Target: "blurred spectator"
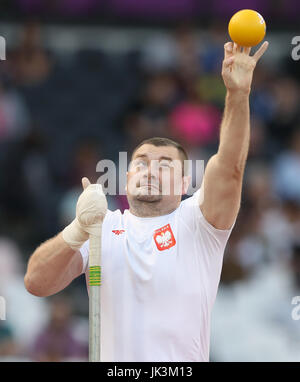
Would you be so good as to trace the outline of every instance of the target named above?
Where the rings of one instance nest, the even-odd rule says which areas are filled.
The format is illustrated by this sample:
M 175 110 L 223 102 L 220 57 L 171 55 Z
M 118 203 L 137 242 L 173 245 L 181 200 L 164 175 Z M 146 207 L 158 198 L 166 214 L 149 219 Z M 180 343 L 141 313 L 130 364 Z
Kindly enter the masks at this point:
M 154 115 L 148 115 L 142 112 L 137 112 L 135 113 L 129 114 L 125 120 L 125 131 L 128 138 L 128 150 L 131 151 L 142 140 L 148 138 L 152 136 L 166 136 L 167 134 L 168 123 L 167 118 L 165 114 L 161 113 Z
M 128 137 L 128 141 L 126 149 L 130 151 L 142 140 L 154 136 L 167 136 L 169 132 L 168 119 L 168 114 L 172 108 L 178 101 L 180 98 L 180 92 L 179 83 L 176 75 L 171 72 L 165 72 L 161 71 L 147 76 L 145 85 L 141 88 L 141 93 L 138 100 L 128 112 L 124 120 L 124 127 L 125 133 Z
M 141 91 L 136 101 L 128 111 L 124 118 L 123 127 L 127 140 L 126 150 L 130 151 L 142 140 L 154 136 L 168 136 L 168 113 L 176 103 L 180 96 L 179 84 L 176 75 L 171 72 L 160 71 L 147 76 L 146 78 L 145 85 L 141 87 Z
M 24 137 L 28 131 L 30 118 L 29 113 L 23 99 L 20 95 L 15 89 L 7 87 L 0 78 L 0 141 L 15 140 L 20 139 Z
M 288 212 L 290 208 L 294 208 L 294 204 L 289 207 L 290 203 L 284 201 L 282 205 L 276 203 L 270 208 L 266 210 L 261 219 L 259 226 L 260 231 L 265 239 L 268 261 L 273 262 L 284 261 L 288 261 L 291 255 L 291 244 L 294 241 L 296 232 L 296 227 L 293 227 L 293 223 L 290 218 Z M 298 220 L 300 215 L 298 213 Z
M 16 144 L 12 144 L 6 147 L 7 153 L 3 162 L 5 170 L 5 181 L 3 185 L 3 193 L 0 198 L 3 204 L 3 211 L 8 221 L 12 221 L 14 225 L 14 232 L 19 239 L 23 241 L 38 240 L 43 240 L 50 236 L 55 234 L 57 225 L 55 213 L 57 208 L 56 204 L 57 198 L 57 190 L 53 190 L 53 182 L 52 173 L 47 156 L 47 144 L 43 135 L 37 126 L 33 126 L 24 139 Z M 39 228 L 38 232 L 32 231 L 32 225 L 34 226 L 38 223 Z M 19 224 L 24 234 L 19 237 Z M 14 183 L 14 187 L 10 186 Z
M 273 82 L 272 91 L 275 98 L 275 109 L 272 115 L 272 119 L 269 124 L 270 132 L 270 136 L 272 140 L 276 140 L 277 144 L 277 148 L 281 149 L 285 148 L 289 141 L 291 135 L 295 129 L 299 126 L 300 120 L 299 98 L 300 92 L 299 83 L 294 79 L 290 77 L 286 77 L 280 78 Z
M 13 64 L 15 77 L 18 84 L 27 85 L 32 85 L 40 82 L 46 79 L 50 72 L 52 65 L 49 55 L 43 47 L 41 29 L 39 24 L 35 22 L 30 22 L 24 26 L 21 36 L 19 48 L 13 53 L 11 60 Z
M 187 23 L 183 23 L 176 27 L 172 36 L 159 36 L 151 38 L 145 43 L 142 49 L 142 54 L 141 63 L 143 68 L 150 72 L 169 70 L 177 70 L 179 75 L 185 78 L 190 78 L 195 76 L 200 73 L 201 69 L 200 50 L 199 39 L 193 26 Z
M 89 178 L 92 183 L 96 183 L 98 176 L 99 176 L 96 172 L 96 166 L 99 161 L 104 157 L 101 151 L 99 142 L 93 137 L 86 139 L 80 139 L 75 146 L 73 151 L 70 156 L 70 161 L 67 172 L 64 179 L 64 183 L 68 185 L 68 187 L 81 187 L 81 180 L 84 176 Z
M 202 71 L 207 74 L 211 76 L 216 76 L 216 79 L 220 79 L 225 91 L 225 88 L 222 79 L 220 78 L 220 74 L 224 52 L 224 46 L 225 42 L 229 41 L 229 37 L 227 34 L 227 26 L 225 21 L 225 23 L 218 19 L 218 22 L 214 22 L 207 29 L 207 33 L 203 34 L 201 40 L 201 48 L 200 52 L 201 54 L 200 58 L 201 58 Z M 209 90 L 212 91 L 212 89 Z
M 276 107 L 279 107 L 272 87 L 274 83 L 278 74 L 275 70 L 273 70 L 268 66 L 262 64 L 257 66 L 255 70 L 255 77 L 253 78 L 253 82 L 252 89 L 250 97 L 250 102 L 252 114 L 258 119 L 264 123 L 272 122 L 274 118 L 274 113 L 276 113 Z
M 168 72 L 164 72 L 162 71 L 148 76 L 148 79 L 143 93 L 142 94 L 142 101 L 146 109 L 155 109 L 167 112 L 176 102 L 180 97 L 180 93 L 179 84 L 176 73 Z
M 177 69 L 179 73 L 183 78 L 190 79 L 195 78 L 202 70 L 200 56 L 200 50 L 199 39 L 194 28 L 191 24 L 185 23 L 179 26 L 175 31 L 175 40 L 177 48 Z
M 290 270 L 285 263 L 261 264 L 261 267 L 248 279 L 236 282 L 232 285 L 221 287 L 213 310 L 212 319 L 211 351 L 213 360 L 244 362 L 265 362 L 272 361 L 283 362 L 290 361 L 298 362 L 300 357 L 298 321 L 294 321 L 291 316 L 293 307 L 291 303 L 292 299 L 298 292 L 294 290 Z
M 273 176 L 274 190 L 281 198 L 286 199 L 291 199 L 300 202 L 300 129 L 298 128 L 293 134 L 289 136 L 289 147 L 279 155 L 277 159 L 274 164 L 273 172 Z
M 154 71 L 172 70 L 176 69 L 177 64 L 176 59 L 176 46 L 174 41 L 173 36 L 167 35 L 162 35 L 158 34 L 158 35 L 150 38 L 144 45 L 142 49 L 141 56 L 141 67 L 145 69 L 147 72 Z
M 298 242 L 295 242 L 292 248 L 291 266 L 291 270 L 293 273 L 293 280 L 294 284 L 295 292 L 299 292 L 300 290 L 300 241 L 298 238 Z
M 219 108 L 223 108 L 224 104 L 225 95 L 226 93 L 224 84 L 219 74 L 205 74 L 200 76 L 196 81 L 196 90 L 198 94 L 199 99 L 206 103 L 209 103 L 218 107 Z
M 41 299 L 34 296 L 28 293 L 24 286 L 24 281 L 25 265 L 21 259 L 21 255 L 17 246 L 14 242 L 7 238 L 2 237 L 0 240 L 0 294 L 6 301 L 6 322 L 9 327 L 3 328 L 3 336 L 12 340 L 17 346 L 12 344 L 7 348 L 10 356 L 13 348 L 19 356 L 24 354 L 32 339 L 37 333 L 43 325 L 47 316 L 47 310 L 45 302 Z
M 16 342 L 15 342 L 13 333 L 12 329 L 8 326 L 6 322 L 0 320 L 0 357 L 4 360 L 10 359 L 14 359 L 18 353 L 18 348 Z
M 192 102 L 183 102 L 174 109 L 170 116 L 170 121 L 172 128 L 172 133 L 177 139 L 190 145 L 199 145 L 203 146 L 214 141 L 217 135 L 217 131 L 220 121 L 220 114 L 218 110 L 212 106 L 203 104 L 203 105 Z
M 51 297 L 50 316 L 48 323 L 34 341 L 33 348 L 33 359 L 37 361 L 51 362 L 68 361 L 82 361 L 87 360 L 88 352 L 88 348 L 87 344 L 88 340 L 88 334 L 84 343 L 77 339 L 75 333 L 76 329 L 72 317 L 72 307 L 69 299 L 60 295 L 60 296 Z

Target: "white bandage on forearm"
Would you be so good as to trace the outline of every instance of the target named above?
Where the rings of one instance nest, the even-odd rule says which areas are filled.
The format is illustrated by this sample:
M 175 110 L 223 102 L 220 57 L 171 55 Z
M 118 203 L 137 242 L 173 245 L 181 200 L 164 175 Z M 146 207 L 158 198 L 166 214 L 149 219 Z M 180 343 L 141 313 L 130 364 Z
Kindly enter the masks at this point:
M 80 249 L 83 244 L 88 238 L 90 233 L 91 234 L 96 236 L 101 234 L 101 225 L 107 211 L 107 201 L 102 189 L 102 186 L 98 184 L 90 184 L 81 194 L 78 200 L 76 208 L 76 219 L 62 231 L 63 238 L 70 247 L 75 250 Z
M 77 219 L 74 219 L 70 225 L 69 225 L 62 231 L 62 235 L 65 242 L 74 250 L 79 250 L 83 244 L 88 238 L 89 237 L 88 233 L 84 231 L 80 225 L 80 224 Z

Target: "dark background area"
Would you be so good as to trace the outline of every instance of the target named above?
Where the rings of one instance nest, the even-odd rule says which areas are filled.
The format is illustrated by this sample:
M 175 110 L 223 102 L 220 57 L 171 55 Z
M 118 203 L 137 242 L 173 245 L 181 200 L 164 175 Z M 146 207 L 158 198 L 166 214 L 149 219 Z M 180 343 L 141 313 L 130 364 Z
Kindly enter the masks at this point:
M 42 22 L 75 23 L 111 25 L 114 23 L 125 26 L 173 26 L 185 19 L 202 27 L 217 23 L 225 23 L 238 9 L 255 9 L 261 12 L 265 17 L 272 21 L 272 28 L 292 29 L 298 25 L 300 6 L 298 0 L 245 0 L 242 5 L 236 0 L 224 2 L 216 0 L 207 2 L 196 0 L 145 0 L 141 1 L 137 0 L 55 0 L 51 1 L 29 0 L 3 0 L 0 5 L 1 21 L 23 21 L 27 18 L 37 17 Z

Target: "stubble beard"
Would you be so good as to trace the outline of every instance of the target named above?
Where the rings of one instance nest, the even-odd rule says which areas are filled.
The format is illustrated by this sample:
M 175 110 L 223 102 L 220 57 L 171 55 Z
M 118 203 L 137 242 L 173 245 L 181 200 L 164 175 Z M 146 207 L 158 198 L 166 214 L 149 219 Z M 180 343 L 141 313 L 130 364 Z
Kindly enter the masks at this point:
M 130 206 L 130 209 L 135 212 L 136 215 L 145 217 L 152 216 L 159 216 L 161 213 L 161 203 L 163 199 L 163 196 L 161 192 L 156 191 L 156 194 L 151 194 L 149 189 L 147 193 L 139 192 L 134 195 L 127 194 L 127 198 Z
M 162 199 L 162 194 L 160 188 L 159 190 L 157 189 L 151 190 L 151 188 L 148 188 L 145 193 L 143 190 L 139 190 L 141 191 L 136 194 L 138 195 L 134 195 L 133 198 L 140 202 L 149 203 L 157 203 L 161 201 Z
M 162 199 L 162 195 L 139 195 L 135 197 L 136 200 L 140 202 L 151 203 L 160 202 Z

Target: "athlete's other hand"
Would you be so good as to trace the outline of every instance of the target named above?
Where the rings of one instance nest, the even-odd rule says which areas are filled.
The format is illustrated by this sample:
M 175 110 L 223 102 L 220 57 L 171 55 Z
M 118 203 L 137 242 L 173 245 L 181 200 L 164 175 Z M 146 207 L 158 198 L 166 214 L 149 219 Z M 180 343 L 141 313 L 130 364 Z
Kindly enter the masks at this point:
M 78 199 L 76 207 L 76 217 L 71 224 L 66 227 L 63 231 L 63 238 L 72 249 L 76 250 L 80 249 L 82 245 L 88 238 L 90 233 L 96 236 L 101 234 L 101 225 L 107 211 L 107 201 L 100 184 L 91 184 L 88 178 L 83 177 L 82 180 L 83 191 Z

